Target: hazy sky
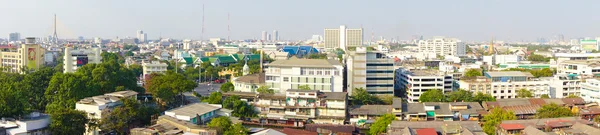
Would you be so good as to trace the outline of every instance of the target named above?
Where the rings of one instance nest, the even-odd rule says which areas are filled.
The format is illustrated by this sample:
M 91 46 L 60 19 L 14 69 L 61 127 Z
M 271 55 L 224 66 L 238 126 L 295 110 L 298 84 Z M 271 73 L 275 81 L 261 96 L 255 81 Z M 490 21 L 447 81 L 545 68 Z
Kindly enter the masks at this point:
M 351 28 L 364 27 L 365 40 L 370 40 L 372 33 L 377 37 L 409 39 L 414 35 L 422 35 L 426 38 L 433 36 L 455 37 L 465 40 L 489 40 L 492 36 L 499 40 L 522 40 L 533 41 L 537 38 L 542 37 L 550 39 L 561 33 L 567 38 L 600 36 L 600 0 L 213 0 L 209 1 L 205 0 L 0 0 L 0 35 L 5 38 L 12 32 L 20 32 L 22 37 L 33 36 L 39 37 L 52 34 L 52 18 L 54 13 L 58 14 L 59 25 L 58 35 L 62 38 L 74 38 L 78 36 L 110 38 L 119 37 L 135 37 L 136 30 L 144 30 L 150 39 L 161 37 L 200 39 L 202 34 L 202 5 L 205 5 L 205 39 L 212 37 L 227 37 L 228 13 L 230 14 L 231 39 L 245 39 L 260 38 L 262 31 L 278 30 L 282 39 L 307 39 L 316 34 L 323 35 L 323 28 L 336 28 L 343 24 Z

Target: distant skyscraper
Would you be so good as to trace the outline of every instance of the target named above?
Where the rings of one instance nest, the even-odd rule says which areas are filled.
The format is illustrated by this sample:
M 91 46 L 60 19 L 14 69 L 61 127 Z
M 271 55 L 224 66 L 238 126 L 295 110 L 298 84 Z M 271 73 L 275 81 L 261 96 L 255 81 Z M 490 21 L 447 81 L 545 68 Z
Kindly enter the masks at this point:
M 278 32 L 279 31 L 275 30 L 273 32 L 273 38 L 272 36 L 273 40 L 277 41 L 281 40 L 279 38 Z
M 14 32 L 16 33 L 10 33 L 9 36 L 8 40 L 9 42 L 14 41 L 19 41 L 20 39 L 20 33 Z
M 267 34 L 267 41 L 272 41 L 273 39 L 271 34 Z
M 362 46 L 363 36 L 363 30 L 362 28 L 358 29 L 347 29 L 345 25 L 341 25 L 339 29 L 325 29 L 324 34 L 325 46 L 323 47 L 331 49 L 336 48 L 340 48 L 344 50 L 348 47 L 355 47 Z
M 140 43 L 145 43 L 147 39 L 147 34 L 142 31 L 143 30 L 138 30 L 136 34 L 136 37 Z
M 267 36 L 268 36 L 266 31 L 262 31 L 261 39 L 262 41 L 266 41 L 267 40 Z
M 456 56 L 457 54 L 462 55 L 462 53 L 466 53 L 464 49 L 466 49 L 466 46 L 461 45 L 459 47 L 459 44 L 461 44 L 461 40 L 459 40 L 455 38 L 435 37 L 433 39 L 421 40 L 418 41 L 418 44 L 419 52 L 426 53 L 434 53 L 437 55 L 445 56 L 446 55 L 451 55 Z M 457 49 L 461 49 L 460 51 Z

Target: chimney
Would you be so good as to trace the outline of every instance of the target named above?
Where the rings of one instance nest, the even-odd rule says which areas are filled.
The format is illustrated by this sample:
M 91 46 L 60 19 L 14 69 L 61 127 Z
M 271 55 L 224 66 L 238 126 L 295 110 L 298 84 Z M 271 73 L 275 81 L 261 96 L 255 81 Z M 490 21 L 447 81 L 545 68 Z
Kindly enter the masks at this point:
M 35 44 L 35 40 L 36 41 L 35 37 L 27 37 L 26 40 L 26 44 Z

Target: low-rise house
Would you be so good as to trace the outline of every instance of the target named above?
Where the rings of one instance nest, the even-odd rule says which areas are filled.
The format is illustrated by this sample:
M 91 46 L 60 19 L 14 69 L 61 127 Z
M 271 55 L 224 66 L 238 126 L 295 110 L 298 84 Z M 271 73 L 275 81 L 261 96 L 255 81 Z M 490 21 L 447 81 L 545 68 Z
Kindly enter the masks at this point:
M 104 115 L 106 115 L 105 111 L 109 111 L 118 106 L 122 105 L 122 99 L 132 99 L 136 100 L 138 92 L 132 91 L 119 91 L 117 92 L 109 93 L 102 95 L 84 98 L 77 102 L 76 101 L 75 109 L 77 110 L 86 112 L 88 118 L 95 119 L 102 119 Z M 101 134 L 100 129 L 88 129 L 86 135 L 90 134 L 93 135 L 97 134 Z
M 238 78 L 234 79 L 233 83 L 235 88 L 234 87 L 234 91 L 245 92 L 256 92 L 256 89 L 261 86 L 265 84 L 265 74 L 263 73 L 257 73 L 253 74 L 242 76 Z
M 338 124 L 342 125 L 346 123 L 347 110 L 348 96 L 346 92 L 320 92 L 318 96 L 319 97 L 317 103 L 317 115 L 316 119 L 313 120 L 314 123 L 319 124 Z
M 23 118 L 16 120 L 12 119 L 2 118 L 0 121 L 0 135 L 49 135 L 50 133 L 49 129 L 50 119 L 49 115 L 41 113 L 35 112 L 33 112 Z
M 358 105 L 352 107 L 349 110 L 350 123 L 357 126 L 362 126 L 366 124 L 370 124 L 376 121 L 375 120 L 375 119 L 392 111 L 392 109 L 390 105 Z
M 540 119 L 518 120 L 508 120 L 502 121 L 502 123 L 497 127 L 496 134 L 503 135 L 508 135 L 523 134 L 528 127 L 532 127 L 543 132 L 556 132 L 568 130 L 572 129 L 573 126 L 579 124 L 587 125 L 591 125 L 594 123 L 589 121 L 580 119 L 575 117 L 565 117 L 561 118 L 550 118 Z M 530 130 L 526 132 L 537 132 L 532 129 L 528 129 Z
M 523 98 L 518 98 L 516 99 L 499 99 L 495 101 L 487 102 L 483 102 L 482 105 L 485 109 L 485 110 L 489 110 L 495 107 L 499 107 L 503 109 L 508 111 L 512 111 L 516 115 L 518 119 L 529 119 L 534 117 L 536 113 L 537 109 L 541 108 L 541 106 L 552 103 L 563 106 L 568 107 L 574 110 L 580 110 L 580 111 L 584 110 L 585 101 L 581 98 L 574 98 L 552 99 L 547 99 L 531 98 L 527 99 Z
M 203 103 L 193 103 L 195 104 L 191 104 L 177 108 L 171 110 L 165 111 L 165 115 L 194 124 L 204 124 L 211 120 L 212 118 L 216 117 L 218 112 L 218 111 L 222 108 L 211 105 Z

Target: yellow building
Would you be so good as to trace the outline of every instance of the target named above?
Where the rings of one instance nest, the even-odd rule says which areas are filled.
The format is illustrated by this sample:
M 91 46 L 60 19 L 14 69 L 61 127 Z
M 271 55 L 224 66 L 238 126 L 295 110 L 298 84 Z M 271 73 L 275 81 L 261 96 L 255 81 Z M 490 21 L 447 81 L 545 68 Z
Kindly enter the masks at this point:
M 0 61 L 1 65 L 0 66 L 4 72 L 19 73 L 25 73 L 24 71 L 28 70 L 31 71 L 36 70 L 43 66 L 45 49 L 40 46 L 39 44 L 35 44 L 35 38 L 27 38 L 25 44 L 21 44 L 20 47 L 14 46 L 6 46 L 0 47 Z

